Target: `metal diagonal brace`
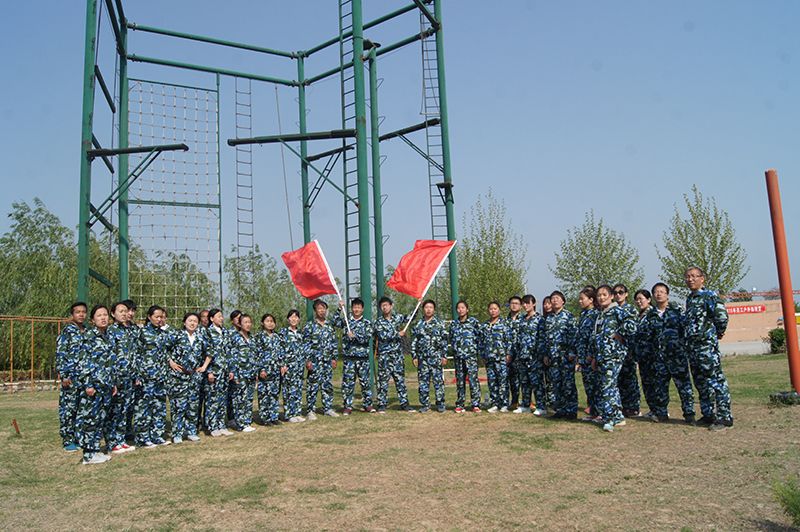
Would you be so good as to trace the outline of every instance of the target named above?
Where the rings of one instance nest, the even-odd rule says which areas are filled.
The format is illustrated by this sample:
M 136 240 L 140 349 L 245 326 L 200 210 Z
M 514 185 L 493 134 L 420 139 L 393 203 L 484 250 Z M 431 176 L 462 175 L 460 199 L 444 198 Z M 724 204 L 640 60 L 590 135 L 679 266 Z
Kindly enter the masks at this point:
M 440 24 L 430 12 L 424 4 L 422 0 L 413 0 L 416 5 L 422 13 L 429 21 L 434 29 L 438 30 Z
M 283 139 L 278 141 L 298 157 L 301 161 L 306 163 L 308 167 L 315 171 L 319 176 L 334 187 L 338 191 L 343 194 L 348 201 L 351 201 L 358 209 L 359 203 L 337 184 L 328 178 L 323 172 L 318 169 L 305 158 L 303 158 L 301 154 L 286 142 Z
M 342 154 L 344 150 L 340 149 L 330 154 L 329 158 L 325 165 L 322 172 L 327 176 L 329 176 Z M 321 191 L 324 184 L 324 179 L 320 176 L 315 183 L 310 194 L 309 195 L 306 207 L 310 209 Z
M 437 168 L 440 172 L 444 173 L 444 167 L 435 160 L 428 155 L 425 151 L 420 148 L 403 134 L 399 134 L 398 137 L 424 158 L 431 164 Z

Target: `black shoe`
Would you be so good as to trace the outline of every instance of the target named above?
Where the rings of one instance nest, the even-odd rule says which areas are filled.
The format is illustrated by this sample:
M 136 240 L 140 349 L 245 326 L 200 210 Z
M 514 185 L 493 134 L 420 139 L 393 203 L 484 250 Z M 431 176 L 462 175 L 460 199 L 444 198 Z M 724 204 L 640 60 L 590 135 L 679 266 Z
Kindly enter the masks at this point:
M 430 408 L 428 406 L 424 406 L 419 409 L 420 414 L 421 413 L 426 413 L 430 412 Z
M 444 413 L 446 409 L 444 404 L 440 405 L 437 405 L 437 412 L 442 413 Z
M 725 430 L 733 426 L 733 419 L 727 420 L 716 420 L 709 428 L 709 430 L 714 431 L 720 431 Z
M 408 404 L 403 404 L 405 405 L 401 405 L 401 410 L 405 412 L 416 412 L 416 410 Z
M 558 412 L 557 412 L 550 416 L 550 419 L 563 419 L 565 415 L 565 414 Z
M 703 415 L 696 423 L 699 426 L 711 426 L 714 422 L 715 421 L 713 417 Z
M 563 413 L 561 417 L 566 420 L 576 420 L 577 418 L 577 413 Z
M 684 418 L 685 422 L 690 425 L 695 426 L 697 423 L 695 417 L 695 415 L 691 414 L 689 415 L 685 415 Z

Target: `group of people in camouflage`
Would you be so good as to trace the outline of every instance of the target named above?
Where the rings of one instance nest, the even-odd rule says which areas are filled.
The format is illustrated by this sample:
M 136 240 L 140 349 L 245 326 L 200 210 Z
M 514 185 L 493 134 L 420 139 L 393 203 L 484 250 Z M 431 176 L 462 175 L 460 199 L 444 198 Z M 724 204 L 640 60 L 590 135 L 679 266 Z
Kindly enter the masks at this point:
M 252 317 L 239 311 L 231 312 L 229 328 L 219 308 L 184 315 L 181 330 L 166 325 L 166 311 L 156 304 L 148 309 L 144 327 L 136 323 L 136 305 L 130 300 L 117 302 L 111 308 L 74 303 L 70 321 L 58 337 L 56 361 L 61 381 L 59 405 L 60 430 L 65 452 L 83 451 L 83 464 L 104 463 L 114 454 L 167 445 L 167 401 L 170 410 L 172 444 L 198 440 L 203 429 L 213 437 L 252 432 L 254 396 L 257 392 L 258 419 L 263 425 L 279 424 L 282 401 L 284 422 L 297 423 L 316 419 L 318 398 L 323 416 L 339 417 L 333 406 L 333 372 L 338 362 L 337 328 L 342 330 L 342 416 L 352 414 L 356 380 L 360 383 L 363 411 L 384 414 L 389 404 L 389 384 L 393 379 L 401 411 L 413 412 L 406 387 L 404 343 L 410 318 L 395 312 L 390 298 L 379 300 L 380 315 L 373 322 L 364 317 L 364 301 L 352 299 L 349 314 L 340 300 L 338 311 L 329 318 L 327 302 L 315 300 L 312 319 L 301 329 L 299 312 L 291 309 L 286 318 L 288 325 L 278 332 L 276 317 L 268 313 L 261 316 L 261 331 L 254 333 Z M 488 389 L 487 411 L 578 419 L 578 396 L 575 374 L 580 372 L 588 404 L 584 420 L 596 422 L 609 432 L 625 424 L 625 417 L 640 416 L 641 390 L 650 411 L 644 416 L 655 422 L 668 422 L 669 384 L 671 379 L 679 391 L 684 421 L 718 430 L 733 426 L 727 382 L 721 368 L 718 342 L 727 327 L 727 312 L 718 295 L 704 288 L 704 272 L 694 266 L 685 272 L 689 293 L 685 310 L 669 299 L 669 287 L 663 283 L 635 292 L 636 311 L 629 302 L 625 285 L 585 287 L 577 298 L 581 309 L 577 319 L 565 308 L 566 298 L 559 290 L 544 299 L 540 315 L 533 295 L 510 298 L 508 317 L 502 317 L 499 302 L 488 303 L 489 320 L 482 323 L 471 315 L 466 301 L 457 302 L 457 318 L 446 323 L 436 315 L 436 303 L 430 299 L 421 304 L 422 314 L 411 329 L 410 350 L 418 375 L 420 413 L 431 411 L 430 387 L 433 383 L 436 411 L 446 412 L 443 368 L 453 359 L 457 392 L 455 413 L 480 412 L 483 405 L 478 368 L 480 358 L 485 364 Z M 373 404 L 370 374 L 370 354 L 375 353 L 377 368 L 377 401 Z M 692 379 L 699 394 L 702 418 L 695 418 Z M 301 405 L 305 380 L 305 411 Z

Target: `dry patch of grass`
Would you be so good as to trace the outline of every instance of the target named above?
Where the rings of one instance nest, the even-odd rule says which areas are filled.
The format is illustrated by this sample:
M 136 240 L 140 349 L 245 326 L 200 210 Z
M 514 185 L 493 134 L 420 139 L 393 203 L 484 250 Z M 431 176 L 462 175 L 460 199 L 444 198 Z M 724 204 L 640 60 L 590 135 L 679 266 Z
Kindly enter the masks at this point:
M 476 528 L 683 529 L 742 529 L 790 527 L 791 523 L 772 494 L 772 484 L 800 471 L 800 430 L 797 407 L 772 407 L 767 400 L 770 392 L 788 388 L 785 357 L 726 358 L 725 367 L 732 386 L 736 427 L 720 434 L 678 423 L 662 424 L 631 420 L 625 428 L 607 435 L 591 424 L 536 419 L 532 416 L 446 413 L 408 414 L 393 410 L 384 416 L 356 413 L 348 418 L 322 418 L 312 423 L 259 428 L 255 433 L 130 453 L 101 466 L 80 466 L 77 454 L 67 455 L 59 447 L 55 393 L 22 393 L 0 397 L 0 522 L 8 529 L 103 528 L 178 530 L 189 529 L 341 529 Z M 22 437 L 15 436 L 9 422 L 13 416 L 20 422 Z M 673 413 L 680 418 L 678 400 L 673 397 Z M 451 405 L 455 389 L 448 386 L 448 399 Z

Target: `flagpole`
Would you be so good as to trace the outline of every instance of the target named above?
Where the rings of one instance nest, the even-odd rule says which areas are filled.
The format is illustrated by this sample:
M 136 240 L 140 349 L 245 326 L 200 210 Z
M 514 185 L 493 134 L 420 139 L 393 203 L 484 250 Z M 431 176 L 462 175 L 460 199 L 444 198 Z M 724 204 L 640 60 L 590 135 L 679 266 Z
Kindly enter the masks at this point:
M 327 260 L 318 241 L 316 239 L 312 241 L 317 248 L 329 275 L 329 279 L 334 288 L 335 288 L 337 297 L 338 297 L 339 301 L 343 301 L 340 291 Z M 348 316 L 346 307 L 344 310 L 344 318 L 346 326 L 348 333 L 351 332 Z
M 410 324 L 418 310 L 423 300 L 421 297 L 418 301 L 414 310 L 409 317 L 408 321 L 402 331 L 404 333 L 406 332 Z M 424 296 L 426 294 L 423 294 L 423 298 Z

